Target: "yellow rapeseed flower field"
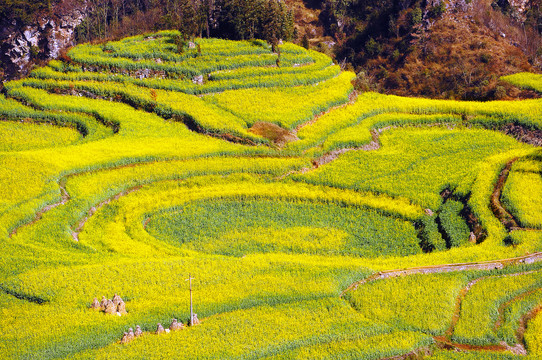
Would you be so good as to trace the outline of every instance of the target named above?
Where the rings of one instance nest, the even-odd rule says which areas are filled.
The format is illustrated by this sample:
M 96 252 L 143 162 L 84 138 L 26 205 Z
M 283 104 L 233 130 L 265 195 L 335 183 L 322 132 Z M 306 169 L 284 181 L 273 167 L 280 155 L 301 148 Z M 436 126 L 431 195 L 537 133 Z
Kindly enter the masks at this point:
M 70 62 L 56 60 L 33 70 L 28 78 L 6 83 L 0 104 L 0 359 L 159 359 L 180 357 L 198 359 L 378 359 L 419 354 L 436 359 L 516 359 L 509 349 L 524 346 L 530 359 L 540 357 L 541 275 L 537 254 L 542 248 L 539 194 L 542 190 L 540 151 L 535 142 L 525 143 L 498 130 L 511 124 L 532 136 L 542 129 L 542 100 L 469 102 L 407 98 L 354 91 L 352 72 L 344 72 L 326 55 L 286 42 L 275 48 L 260 40 L 234 42 L 220 39 L 195 39 L 180 52 L 174 41 L 179 31 L 162 31 L 99 44 L 82 44 L 69 50 Z M 186 324 L 190 315 L 189 273 L 191 277 L 193 306 L 202 324 L 156 336 L 158 322 L 167 328 L 174 318 Z M 123 300 L 127 313 L 112 314 L 90 309 L 93 299 L 112 298 L 117 293 Z M 539 91 L 539 76 L 521 73 L 505 80 Z M 144 333 L 125 344 L 119 343 L 124 333 L 139 326 Z

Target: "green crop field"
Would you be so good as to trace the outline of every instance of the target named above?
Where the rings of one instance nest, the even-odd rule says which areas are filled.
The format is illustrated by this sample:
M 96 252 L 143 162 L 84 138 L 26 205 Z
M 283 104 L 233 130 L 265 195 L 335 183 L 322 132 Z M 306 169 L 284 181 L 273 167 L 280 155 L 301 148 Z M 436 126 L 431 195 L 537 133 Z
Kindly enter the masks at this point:
M 512 125 L 535 138 L 542 127 L 542 100 L 468 102 L 406 98 L 353 90 L 354 73 L 343 71 L 326 55 L 288 43 L 280 44 L 278 54 L 266 42 L 196 39 L 180 51 L 175 43 L 176 31 L 166 31 L 98 44 L 85 44 L 72 48 L 65 58 L 33 70 L 28 78 L 6 83 L 0 99 L 0 359 L 364 359 L 536 359 L 542 356 L 542 239 L 542 153 L 536 142 L 502 131 Z M 540 75 L 523 73 L 502 79 L 536 91 L 542 90 Z M 125 309 L 116 303 L 112 314 L 92 308 L 93 299 L 111 298 L 116 294 L 122 298 Z M 184 329 L 156 334 L 159 322 L 166 330 L 174 318 L 184 323 Z M 200 323 L 186 326 L 190 318 L 190 294 Z M 143 332 L 132 338 L 122 336 L 138 325 Z

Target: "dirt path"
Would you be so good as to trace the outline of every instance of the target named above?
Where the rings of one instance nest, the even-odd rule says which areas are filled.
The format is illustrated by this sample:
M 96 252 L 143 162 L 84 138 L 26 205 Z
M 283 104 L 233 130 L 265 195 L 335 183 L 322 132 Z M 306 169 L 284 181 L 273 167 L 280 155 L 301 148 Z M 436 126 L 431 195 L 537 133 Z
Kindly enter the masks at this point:
M 91 217 L 101 208 L 106 205 L 121 198 L 122 197 L 139 190 L 142 188 L 142 185 L 139 185 L 123 191 L 101 202 L 95 206 L 91 207 L 88 211 L 86 216 L 79 220 L 79 221 L 72 231 L 72 236 L 75 241 L 79 242 L 79 235 L 82 230 L 89 219 Z
M 348 98 L 348 102 L 330 108 L 318 114 L 311 119 L 295 127 L 292 131 L 293 134 L 297 135 L 297 132 L 303 128 L 311 125 L 318 121 L 321 117 L 331 112 L 349 105 L 353 105 L 356 101 L 359 94 L 358 94 L 355 90 L 350 93 Z
M 65 186 L 67 180 L 64 176 L 58 183 L 61 195 L 61 199 L 57 202 L 46 206 L 41 209 L 35 214 L 34 219 L 17 227 L 10 232 L 9 237 L 10 238 L 17 234 L 17 233 L 21 228 L 29 226 L 34 224 L 41 219 L 42 216 L 47 212 L 61 205 L 65 204 L 69 201 L 70 197 L 66 190 Z
M 525 342 L 524 335 L 527 328 L 527 323 L 536 317 L 542 310 L 542 305 L 540 305 L 535 308 L 526 314 L 520 319 L 520 323 L 518 328 L 516 332 L 516 336 L 517 342 L 523 346 L 525 345 Z
M 451 323 L 448 329 L 446 330 L 444 339 L 451 343 L 451 339 L 453 335 L 456 326 L 459 320 L 461 311 L 462 303 L 468 293 L 475 284 L 480 281 L 488 277 L 485 276 L 478 278 L 471 281 L 462 289 L 456 299 L 455 309 L 453 314 Z
M 451 323 L 444 335 L 432 337 L 439 348 L 447 350 L 460 351 L 484 351 L 503 352 L 507 351 L 517 355 L 528 355 L 524 345 L 524 333 L 528 322 L 542 310 L 542 305 L 534 309 L 522 317 L 516 336 L 518 343 L 512 346 L 503 341 L 498 344 L 486 345 L 482 346 L 458 343 L 452 341 L 453 334 L 460 317 L 462 303 L 468 293 L 476 283 L 487 278 L 489 276 L 482 276 L 471 281 L 462 289 L 456 299 L 455 307 Z M 480 262 L 421 267 L 405 269 L 384 271 L 374 274 L 365 279 L 352 284 L 346 290 L 341 293 L 340 297 L 342 297 L 349 291 L 356 290 L 360 285 L 377 280 L 401 276 L 405 276 L 417 274 L 440 273 L 457 271 L 480 270 L 489 270 L 500 269 L 508 265 L 525 263 L 528 264 L 542 261 L 542 252 L 537 252 L 529 255 L 513 258 L 484 262 Z M 398 360 L 407 359 L 417 354 L 420 349 L 418 349 L 407 354 L 385 358 L 387 360 L 395 359 Z M 541 289 L 538 289 L 521 294 L 503 305 L 507 305 Z M 499 307 L 499 318 L 495 326 L 496 330 L 502 321 L 502 314 L 503 310 L 506 306 Z M 505 276 L 515 276 L 522 275 L 534 272 L 534 271 L 523 272 L 504 275 Z
M 536 252 L 531 254 L 519 257 L 511 258 L 489 261 L 451 264 L 435 265 L 393 270 L 386 270 L 378 272 L 366 278 L 353 283 L 339 295 L 343 297 L 347 292 L 355 290 L 361 285 L 378 280 L 402 276 L 407 276 L 417 274 L 426 274 L 441 273 L 476 270 L 492 270 L 501 269 L 507 266 L 517 264 L 530 264 L 542 261 L 542 252 Z
M 512 229 L 519 229 L 520 227 L 518 223 L 514 217 L 505 209 L 500 200 L 501 199 L 502 191 L 505 185 L 509 175 L 511 169 L 513 165 L 519 158 L 514 158 L 506 163 L 505 167 L 501 171 L 498 178 L 491 196 L 490 203 L 490 208 L 494 214 L 499 220 L 507 229 L 509 232 Z

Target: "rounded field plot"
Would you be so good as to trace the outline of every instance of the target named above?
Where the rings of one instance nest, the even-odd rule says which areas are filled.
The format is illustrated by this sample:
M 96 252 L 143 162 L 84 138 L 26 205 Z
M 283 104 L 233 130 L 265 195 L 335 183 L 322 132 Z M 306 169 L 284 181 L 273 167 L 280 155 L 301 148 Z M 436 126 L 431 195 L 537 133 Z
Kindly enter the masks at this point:
M 377 212 L 328 204 L 279 201 L 240 201 L 217 200 L 213 201 L 192 203 L 174 212 L 162 213 L 151 217 L 147 227 L 149 233 L 164 241 L 202 252 L 236 256 L 254 253 L 272 253 L 277 252 L 328 255 L 348 255 L 370 257 L 392 255 L 405 256 L 421 252 L 416 230 L 411 222 L 385 216 Z

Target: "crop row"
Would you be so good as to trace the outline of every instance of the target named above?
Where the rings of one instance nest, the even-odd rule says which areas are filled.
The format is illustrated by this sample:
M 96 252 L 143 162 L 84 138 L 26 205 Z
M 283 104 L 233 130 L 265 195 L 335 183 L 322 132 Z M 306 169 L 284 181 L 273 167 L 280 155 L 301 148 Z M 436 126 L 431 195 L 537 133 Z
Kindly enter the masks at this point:
M 188 117 L 199 126 L 209 132 L 218 133 L 226 133 L 247 138 L 253 141 L 262 142 L 262 138 L 248 132 L 247 127 L 257 121 L 269 121 L 290 127 L 302 121 L 308 120 L 316 113 L 347 100 L 352 87 L 350 81 L 352 77 L 351 73 L 344 73 L 317 86 L 296 87 L 291 89 L 231 91 L 203 100 L 197 97 L 173 91 L 159 90 L 152 90 L 134 85 L 109 82 L 79 81 L 60 81 L 33 79 L 24 80 L 19 83 L 10 83 L 7 87 L 11 96 L 17 96 L 31 103 L 28 93 L 33 91 L 16 85 L 22 85 L 51 90 L 61 89 L 65 91 L 80 90 L 107 97 L 119 97 L 125 102 L 154 111 L 164 117 L 169 118 L 173 116 Z M 216 103 L 225 109 L 224 111 L 211 103 Z M 52 102 L 49 107 L 59 105 Z M 257 112 L 259 117 L 253 117 Z M 40 106 L 47 106 L 42 102 Z
M 529 73 L 523 72 L 525 73 L 518 73 L 506 76 L 501 77 L 501 80 L 508 82 L 521 88 L 533 90 L 538 92 L 542 92 L 542 75 L 538 74 Z
M 477 282 L 470 290 L 465 297 L 461 305 L 461 311 L 459 320 L 454 330 L 453 340 L 478 345 L 482 345 L 498 343 L 500 340 L 494 332 L 494 327 L 499 315 L 498 310 L 500 305 L 527 291 L 539 289 L 542 283 L 542 273 L 538 271 L 537 272 L 522 274 L 497 277 L 490 277 Z M 509 341 L 510 336 L 506 337 Z
M 302 75 L 309 72 L 320 70 L 332 65 L 332 60 L 324 54 L 309 49 L 308 54 L 314 62 L 310 64 L 303 64 L 299 63 L 292 66 L 268 67 L 252 68 L 251 67 L 215 72 L 209 73 L 209 80 L 214 81 L 220 80 L 237 79 L 243 78 L 248 80 L 251 76 L 277 75 L 287 74 L 295 74 Z
M 450 246 L 459 246 L 466 245 L 468 242 L 470 234 L 470 230 L 461 214 L 465 205 L 459 201 L 449 200 L 442 205 L 439 217 L 442 226 L 450 240 Z
M 317 114 L 328 109 L 333 106 L 347 102 L 349 95 L 353 90 L 351 82 L 355 75 L 349 72 L 343 72 L 338 76 L 314 86 L 287 88 L 232 90 L 204 97 L 205 100 L 230 111 L 245 120 L 248 126 L 260 121 L 264 121 L 274 123 L 287 129 L 292 129 L 297 125 L 312 118 Z
M 83 65 L 83 68 L 96 66 L 101 69 L 117 71 L 129 71 L 144 70 L 163 71 L 169 73 L 190 77 L 198 75 L 207 74 L 215 71 L 240 68 L 250 66 L 267 66 L 276 65 L 279 60 L 278 55 L 270 53 L 264 54 L 234 55 L 236 56 L 226 57 L 220 54 L 212 55 L 201 54 L 195 57 L 188 57 L 179 62 L 158 59 L 135 59 L 113 56 L 104 51 L 100 46 L 87 44 L 83 44 L 73 48 L 68 52 L 68 56 L 74 61 Z M 307 54 L 292 54 L 286 53 L 280 55 L 280 64 L 288 65 L 308 63 L 313 59 Z
M 184 117 L 189 117 L 192 121 L 206 131 L 213 133 L 228 133 L 260 142 L 264 140 L 248 132 L 245 124 L 241 119 L 228 112 L 206 103 L 199 98 L 181 93 L 158 90 L 153 93 L 147 89 L 138 87 L 134 85 L 123 85 L 116 83 L 86 82 L 50 82 L 42 80 L 24 80 L 24 84 L 47 89 L 56 89 L 63 88 L 68 91 L 72 89 L 88 91 L 98 95 L 110 97 L 118 96 L 126 102 L 151 110 L 167 118 L 177 115 L 182 121 Z M 138 111 L 126 104 L 114 103 L 104 100 L 86 98 L 75 96 L 49 94 L 45 91 L 24 86 L 10 88 L 9 94 L 45 109 L 61 109 L 69 111 L 85 112 L 101 119 L 104 123 L 120 129 L 119 135 L 130 134 L 134 136 L 161 135 L 161 129 L 168 128 L 168 134 L 172 135 L 183 129 L 179 124 L 175 133 L 171 133 L 171 124 L 165 123 L 163 118 L 155 114 Z M 188 131 L 185 127 L 179 135 Z
M 354 137 L 354 141 L 348 142 L 348 132 L 338 135 L 341 145 L 345 143 L 358 146 L 363 145 L 362 140 L 371 141 L 368 132 L 373 124 L 369 123 L 363 127 L 364 120 L 378 114 L 388 112 L 397 113 L 406 113 L 422 115 L 441 114 L 459 115 L 469 123 L 478 124 L 491 128 L 498 127 L 507 123 L 514 123 L 521 124 L 529 128 L 542 128 L 541 118 L 542 112 L 541 99 L 518 102 L 495 101 L 491 102 L 465 102 L 408 98 L 372 93 L 365 93 L 358 97 L 355 103 L 327 114 L 314 123 L 301 129 L 298 133 L 300 141 L 290 146 L 295 149 L 303 149 L 323 143 L 325 148 L 329 150 L 336 147 L 331 136 L 343 129 L 359 125 L 364 133 L 363 137 Z M 403 122 L 399 116 L 388 119 L 388 125 L 394 125 L 400 123 L 418 122 L 415 118 L 406 118 Z M 378 126 L 383 126 L 386 122 L 377 122 Z M 359 131 L 352 131 L 352 133 L 359 133 Z M 325 140 L 331 138 L 329 143 Z
M 70 71 L 64 72 L 57 69 L 50 62 L 50 66 L 39 68 L 32 71 L 31 76 L 35 78 L 76 81 L 84 80 L 103 81 L 112 81 L 133 84 L 149 88 L 179 91 L 189 94 L 201 94 L 217 92 L 230 89 L 238 89 L 258 87 L 282 87 L 314 84 L 333 77 L 340 73 L 339 66 L 330 66 L 314 69 L 312 65 L 305 66 L 298 68 L 281 67 L 274 71 L 270 71 L 276 68 L 245 68 L 246 70 L 238 74 L 233 73 L 232 78 L 205 81 L 204 84 L 194 84 L 191 80 L 169 79 L 157 77 L 147 78 L 141 78 L 115 73 L 80 71 Z M 300 71 L 286 71 L 289 69 L 300 69 Z
M 231 41 L 220 39 L 211 39 L 201 38 L 194 40 L 194 47 L 190 48 L 186 42 L 180 54 L 175 40 L 181 35 L 178 31 L 162 31 L 148 35 L 139 35 L 128 37 L 118 41 L 111 41 L 104 44 L 102 48 L 110 56 L 126 57 L 135 59 L 150 58 L 160 58 L 164 60 L 181 61 L 188 57 L 194 57 L 200 54 L 207 55 L 221 55 L 225 56 L 248 55 L 252 55 L 270 53 L 271 47 L 266 42 L 261 40 L 241 41 Z M 283 53 L 298 54 L 302 53 L 301 48 L 292 44 L 285 44 L 279 47 Z
M 112 130 L 100 125 L 93 117 L 75 113 L 61 113 L 54 111 L 41 111 L 24 105 L 13 99 L 8 99 L 0 94 L 0 116 L 13 120 L 28 119 L 38 122 L 48 122 L 58 126 L 64 126 L 73 127 L 77 129 L 81 135 L 85 137 L 85 141 L 92 141 L 107 137 L 112 135 Z
M 531 228 L 542 229 L 542 181 L 540 165 L 540 161 L 528 160 L 523 160 L 515 163 L 512 168 L 502 193 L 502 201 L 505 206 L 514 216 L 522 226 Z

